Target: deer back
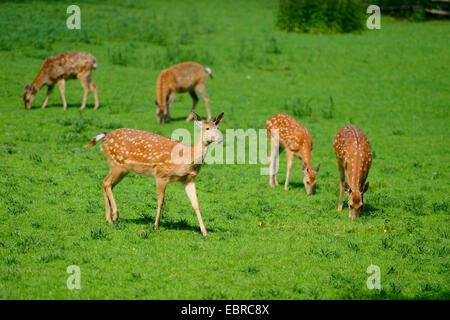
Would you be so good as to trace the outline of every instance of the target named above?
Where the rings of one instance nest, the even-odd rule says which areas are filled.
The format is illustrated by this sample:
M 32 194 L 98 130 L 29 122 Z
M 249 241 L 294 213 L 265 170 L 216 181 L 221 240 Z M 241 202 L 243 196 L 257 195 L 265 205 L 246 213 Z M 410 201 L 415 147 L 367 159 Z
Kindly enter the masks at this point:
M 122 128 L 113 131 L 107 134 L 101 143 L 102 150 L 111 166 L 121 166 L 136 173 L 158 177 L 167 178 L 172 181 L 181 180 L 185 179 L 189 175 L 195 174 L 195 166 L 188 163 L 177 163 L 173 161 L 173 151 L 176 146 L 180 147 L 180 157 L 185 152 L 192 152 L 192 147 L 183 144 L 175 140 L 149 132 L 134 129 Z
M 74 51 L 55 56 L 51 56 L 45 60 L 37 77 L 42 79 L 43 84 L 52 84 L 61 79 L 67 79 L 76 78 L 80 74 L 86 73 L 87 74 L 96 68 L 96 59 L 91 54 L 84 52 Z
M 313 145 L 312 138 L 307 128 L 301 125 L 301 123 L 294 118 L 286 114 L 279 113 L 266 120 L 266 127 L 270 135 L 274 130 L 278 130 L 279 140 L 282 146 L 300 154 L 302 158 L 305 157 L 310 159 L 310 155 Z
M 334 146 L 337 159 L 342 162 L 349 183 L 352 188 L 359 188 L 367 177 L 372 161 L 372 154 L 369 140 L 359 128 L 355 126 L 348 125 L 339 129 L 335 137 Z
M 185 62 L 173 66 L 165 70 L 172 74 L 175 81 L 175 88 L 176 92 L 184 92 L 192 90 L 195 86 L 201 83 L 205 83 L 207 75 L 207 72 L 205 71 L 205 67 L 200 64 L 193 62 Z

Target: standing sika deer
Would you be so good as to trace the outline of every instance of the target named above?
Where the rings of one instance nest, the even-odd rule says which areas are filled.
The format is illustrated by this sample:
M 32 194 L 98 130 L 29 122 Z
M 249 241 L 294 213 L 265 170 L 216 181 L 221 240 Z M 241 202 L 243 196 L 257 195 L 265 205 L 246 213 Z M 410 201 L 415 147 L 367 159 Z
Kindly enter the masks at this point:
M 363 195 L 368 190 L 369 182 L 365 183 L 371 166 L 372 156 L 370 144 L 367 138 L 358 127 L 347 125 L 339 129 L 335 137 L 334 144 L 340 178 L 340 193 L 338 210 L 341 211 L 343 206 L 343 190 L 349 195 L 348 207 L 349 205 L 349 216 L 352 220 L 356 220 L 363 211 Z M 347 179 L 348 183 L 344 180 Z
M 266 120 L 266 127 L 269 134 L 271 147 L 270 152 L 270 186 L 278 185 L 277 171 L 276 166 L 280 150 L 286 148 L 287 156 L 287 172 L 284 190 L 288 190 L 291 170 L 294 156 L 302 160 L 302 169 L 304 173 L 304 185 L 308 195 L 314 194 L 316 182 L 316 174 L 320 168 L 320 163 L 313 171 L 311 164 L 311 152 L 313 148 L 312 138 L 308 130 L 304 127 L 294 118 L 286 114 L 279 113 Z
M 205 82 L 208 74 L 213 79 L 212 73 L 210 69 L 194 62 L 185 62 L 173 66 L 162 71 L 159 76 L 157 82 L 157 99 L 155 102 L 157 109 L 156 111 L 158 119 L 158 123 L 164 123 L 170 121 L 170 108 L 174 100 L 177 93 L 189 92 L 189 93 L 193 100 L 193 105 L 191 111 L 186 120 L 187 121 L 191 121 L 193 113 L 199 100 L 197 96 L 198 93 L 205 102 L 207 114 L 207 121 L 210 121 L 211 117 L 209 102 L 209 98 L 205 90 Z
M 213 142 L 222 143 L 222 136 L 218 128 L 224 113 L 222 112 L 211 122 L 204 121 L 194 112 L 195 124 L 201 127 L 201 134 L 194 146 L 189 146 L 175 140 L 149 132 L 125 128 L 115 130 L 109 133 L 101 133 L 94 137 L 86 147 L 92 147 L 100 140 L 104 138 L 101 145 L 101 149 L 105 155 L 110 166 L 110 172 L 103 181 L 103 188 L 106 207 L 106 219 L 108 223 L 117 223 L 119 215 L 118 209 L 111 190 L 131 171 L 140 174 L 155 177 L 158 196 L 158 205 L 154 228 L 158 231 L 161 211 L 163 205 L 166 185 L 171 182 L 183 182 L 187 194 L 197 215 L 202 234 L 206 237 L 207 233 L 201 215 L 196 192 L 195 179 L 200 170 L 209 145 Z M 114 213 L 113 220 L 111 220 L 111 205 Z M 179 161 L 181 159 L 186 161 Z
M 26 109 L 29 110 L 36 93 L 47 85 L 47 94 L 41 108 L 46 108 L 49 96 L 57 82 L 62 99 L 63 105 L 63 109 L 67 110 L 67 105 L 64 93 L 65 89 L 65 80 L 69 79 L 78 78 L 84 89 L 84 94 L 82 104 L 80 109 L 83 110 L 86 105 L 87 96 L 90 88 L 94 93 L 95 105 L 94 110 L 99 107 L 97 92 L 97 86 L 91 78 L 92 70 L 96 69 L 97 65 L 96 59 L 90 54 L 85 52 L 70 52 L 47 58 L 44 62 L 37 76 L 31 85 L 26 85 L 23 97 Z

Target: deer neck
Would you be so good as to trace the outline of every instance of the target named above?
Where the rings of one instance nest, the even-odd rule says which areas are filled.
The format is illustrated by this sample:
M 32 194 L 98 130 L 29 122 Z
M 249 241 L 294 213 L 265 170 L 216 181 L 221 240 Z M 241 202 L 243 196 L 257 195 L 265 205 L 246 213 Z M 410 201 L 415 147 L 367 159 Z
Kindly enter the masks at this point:
M 307 150 L 302 150 L 302 152 L 299 152 L 297 156 L 304 162 L 309 172 L 311 172 L 312 169 L 311 164 L 311 154 L 306 151 Z
M 194 145 L 195 146 L 191 146 L 193 155 L 192 159 L 192 164 L 202 164 L 205 157 L 207 153 L 209 146 L 209 144 L 204 143 L 203 138 L 203 131 L 202 133 Z
M 46 80 L 46 78 L 45 74 L 41 71 L 34 80 L 31 85 L 35 87 L 36 91 L 36 92 L 40 91 L 45 84 Z

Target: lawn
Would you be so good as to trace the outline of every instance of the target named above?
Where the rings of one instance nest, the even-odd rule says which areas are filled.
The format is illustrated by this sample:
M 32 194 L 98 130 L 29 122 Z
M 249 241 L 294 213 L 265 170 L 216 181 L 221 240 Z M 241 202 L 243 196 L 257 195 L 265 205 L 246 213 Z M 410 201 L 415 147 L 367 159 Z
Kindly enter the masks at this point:
M 56 1 L 1 2 L 0 13 L 0 299 L 450 299 L 449 218 L 449 171 L 450 25 L 447 21 L 411 22 L 382 18 L 382 30 L 367 30 L 359 34 L 321 35 L 286 33 L 275 29 L 275 1 L 109 1 L 91 1 L 77 1 L 81 9 L 81 30 L 66 29 L 67 3 Z M 158 126 L 154 106 L 156 78 L 162 69 L 189 59 L 211 67 L 215 79 L 206 82 L 212 113 L 226 112 L 221 127 L 226 141 L 226 129 L 263 129 L 265 119 L 278 112 L 290 113 L 309 129 L 314 140 L 313 167 L 321 162 L 317 193 L 309 198 L 304 191 L 300 161 L 295 161 L 289 191 L 269 187 L 269 178 L 259 173 L 266 164 L 205 164 L 196 181 L 200 206 L 210 238 L 202 238 L 195 213 L 181 184 L 169 184 L 159 232 L 152 230 L 157 206 L 155 179 L 130 174 L 113 190 L 121 213 L 118 225 L 106 225 L 101 181 L 108 174 L 108 165 L 98 146 L 89 150 L 83 147 L 96 134 L 125 126 L 170 136 L 177 127 L 194 131 L 193 123 L 184 122 L 192 104 L 189 95 L 178 95 L 171 110 L 172 122 Z M 54 91 L 45 110 L 40 109 L 46 90 L 38 93 L 31 110 L 25 111 L 22 99 L 24 85 L 34 80 L 45 57 L 73 50 L 86 50 L 96 57 L 99 65 L 93 76 L 99 91 L 100 109 L 93 110 L 93 97 L 90 93 L 86 110 L 79 111 L 83 92 L 78 80 L 66 82 L 67 111 L 63 111 L 58 90 Z M 336 131 L 345 124 L 355 124 L 370 138 L 374 159 L 368 180 L 371 186 L 365 197 L 366 211 L 357 221 L 350 221 L 347 210 L 337 212 L 339 188 L 333 141 Z M 366 268 L 372 264 L 381 267 L 381 290 L 368 290 Z M 68 290 L 66 268 L 72 264 L 81 268 L 81 290 Z M 281 154 L 279 180 L 284 183 L 287 159 Z M 207 115 L 202 100 L 196 109 L 201 116 Z

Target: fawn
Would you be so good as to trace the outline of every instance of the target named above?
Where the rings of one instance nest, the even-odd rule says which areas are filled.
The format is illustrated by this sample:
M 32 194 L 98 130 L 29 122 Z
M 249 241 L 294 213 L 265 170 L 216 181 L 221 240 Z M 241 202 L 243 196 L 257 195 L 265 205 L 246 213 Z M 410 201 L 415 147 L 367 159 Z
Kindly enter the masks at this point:
M 209 102 L 209 98 L 205 90 L 205 81 L 208 74 L 212 79 L 213 77 L 211 69 L 194 62 L 185 62 L 173 66 L 162 71 L 157 80 L 157 100 L 155 100 L 158 123 L 164 123 L 170 121 L 170 108 L 174 100 L 177 93 L 189 92 L 190 95 L 193 101 L 192 109 L 186 120 L 187 121 L 191 120 L 197 104 L 199 100 L 197 95 L 198 93 L 205 102 L 207 114 L 207 121 L 210 121 L 211 117 Z
M 67 105 L 64 92 L 65 90 L 65 80 L 69 79 L 78 78 L 84 89 L 84 94 L 82 104 L 80 109 L 83 110 L 86 105 L 87 96 L 90 88 L 94 93 L 95 105 L 94 109 L 97 109 L 99 105 L 97 93 L 97 86 L 91 78 L 92 70 L 96 69 L 97 65 L 96 59 L 90 54 L 85 52 L 68 52 L 60 55 L 47 58 L 44 62 L 37 76 L 31 84 L 25 86 L 25 91 L 23 97 L 25 105 L 25 109 L 29 110 L 36 94 L 42 87 L 47 86 L 47 93 L 41 108 L 46 108 L 49 96 L 53 89 L 55 84 L 57 83 L 61 96 L 63 104 L 63 109 L 67 110 Z
M 106 210 L 106 219 L 108 223 L 117 223 L 119 215 L 118 209 L 111 190 L 131 171 L 140 174 L 155 177 L 158 197 L 158 203 L 155 224 L 155 231 L 159 228 L 160 215 L 164 200 L 166 185 L 171 182 L 182 182 L 185 186 L 185 190 L 197 215 L 202 234 L 207 238 L 207 232 L 200 211 L 196 192 L 195 179 L 199 172 L 209 145 L 213 142 L 222 143 L 222 133 L 217 129 L 222 120 L 224 113 L 222 112 L 212 122 L 204 121 L 194 112 L 195 124 L 201 127 L 201 135 L 193 146 L 186 145 L 176 140 L 145 131 L 125 128 L 118 129 L 108 133 L 101 133 L 94 137 L 85 147 L 92 147 L 103 138 L 101 148 L 110 166 L 110 172 L 103 181 L 103 187 Z M 178 157 L 181 153 L 186 161 L 180 162 Z M 111 220 L 111 205 L 113 210 L 113 220 Z
M 368 175 L 372 160 L 372 154 L 370 144 L 367 138 L 359 128 L 355 126 L 347 125 L 338 130 L 334 142 L 334 148 L 337 160 L 338 169 L 340 176 L 340 193 L 338 210 L 341 211 L 343 206 L 343 190 L 349 195 L 348 207 L 349 205 L 349 216 L 352 220 L 356 220 L 363 211 L 363 195 L 368 190 L 369 182 L 365 182 Z M 347 179 L 348 183 L 344 180 Z
M 288 190 L 291 171 L 294 156 L 302 160 L 302 168 L 304 175 L 304 184 L 307 195 L 313 194 L 316 186 L 316 174 L 320 168 L 320 164 L 313 170 L 311 166 L 311 152 L 313 148 L 312 138 L 308 130 L 304 127 L 294 118 L 286 114 L 279 113 L 266 120 L 265 124 L 270 137 L 270 164 L 269 168 L 270 172 L 270 186 L 278 185 L 276 164 L 278 159 L 280 150 L 286 149 L 287 157 L 287 171 L 284 189 Z

